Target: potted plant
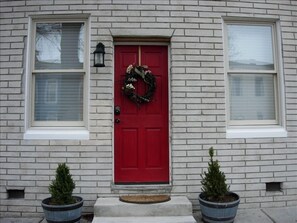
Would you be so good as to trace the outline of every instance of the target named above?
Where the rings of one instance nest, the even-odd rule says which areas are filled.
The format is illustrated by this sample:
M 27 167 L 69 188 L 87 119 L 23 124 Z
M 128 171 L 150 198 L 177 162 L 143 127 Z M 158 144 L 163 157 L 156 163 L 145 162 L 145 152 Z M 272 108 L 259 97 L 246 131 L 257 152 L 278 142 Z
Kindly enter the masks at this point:
M 213 161 L 214 151 L 213 146 L 209 150 L 210 161 L 208 163 L 208 171 L 201 174 L 202 180 L 201 179 L 202 188 L 202 192 L 199 196 L 199 200 L 202 216 L 203 222 L 213 223 L 220 222 L 229 223 L 233 222 L 236 215 L 237 209 L 240 202 L 240 197 L 235 193 L 229 191 L 229 186 L 227 186 L 226 181 L 225 174 L 220 171 L 220 166 L 217 160 Z
M 64 163 L 58 165 L 56 172 L 55 178 L 49 186 L 49 190 L 51 197 L 44 199 L 41 204 L 43 208 L 46 219 L 48 223 L 60 223 L 64 222 L 73 223 L 79 221 L 81 217 L 81 213 L 83 204 L 83 198 L 76 196 L 72 196 L 72 193 L 75 187 L 75 184 L 70 174 L 69 167 Z

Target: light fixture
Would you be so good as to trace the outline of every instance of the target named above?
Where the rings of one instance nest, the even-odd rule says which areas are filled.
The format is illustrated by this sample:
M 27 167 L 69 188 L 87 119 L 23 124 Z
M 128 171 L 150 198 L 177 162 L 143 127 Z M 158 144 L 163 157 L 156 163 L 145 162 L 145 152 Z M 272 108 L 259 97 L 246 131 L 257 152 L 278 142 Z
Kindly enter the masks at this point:
M 105 46 L 100 42 L 99 42 L 96 47 L 96 50 L 93 52 L 94 56 L 94 67 L 105 67 L 104 61 L 105 51 Z

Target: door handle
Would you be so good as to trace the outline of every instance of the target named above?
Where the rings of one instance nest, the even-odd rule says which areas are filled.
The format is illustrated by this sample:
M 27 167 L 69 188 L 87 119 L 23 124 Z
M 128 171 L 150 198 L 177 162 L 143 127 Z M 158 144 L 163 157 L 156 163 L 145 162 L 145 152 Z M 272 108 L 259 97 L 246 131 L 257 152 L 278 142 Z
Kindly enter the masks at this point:
M 114 111 L 115 115 L 120 115 L 121 109 L 120 111 L 120 106 L 115 106 Z
M 115 123 L 120 123 L 120 119 L 118 118 L 116 118 L 115 121 Z

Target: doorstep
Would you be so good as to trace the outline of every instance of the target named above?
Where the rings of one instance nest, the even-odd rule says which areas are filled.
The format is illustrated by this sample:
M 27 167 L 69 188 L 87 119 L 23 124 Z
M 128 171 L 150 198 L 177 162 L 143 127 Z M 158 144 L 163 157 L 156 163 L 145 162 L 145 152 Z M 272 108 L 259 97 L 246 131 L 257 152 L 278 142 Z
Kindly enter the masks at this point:
M 128 203 L 120 201 L 118 197 L 104 198 L 98 198 L 94 206 L 94 216 L 93 223 L 100 223 L 107 222 L 105 223 L 119 222 L 123 223 L 125 222 L 129 223 L 136 222 L 148 223 L 152 222 L 169 223 L 196 223 L 196 222 L 192 214 L 192 204 L 186 196 L 171 196 L 171 200 L 166 202 L 150 204 L 140 204 Z

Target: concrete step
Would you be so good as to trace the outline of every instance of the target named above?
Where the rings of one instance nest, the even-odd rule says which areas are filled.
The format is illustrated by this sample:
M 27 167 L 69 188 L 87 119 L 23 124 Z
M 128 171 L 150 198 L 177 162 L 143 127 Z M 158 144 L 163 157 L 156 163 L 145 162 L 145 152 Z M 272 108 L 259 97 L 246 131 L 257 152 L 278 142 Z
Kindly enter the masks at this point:
M 95 217 L 92 222 L 93 223 L 196 223 L 195 218 L 194 220 L 193 216 L 173 216 L 168 217 Z
M 160 216 L 192 216 L 192 205 L 188 198 L 184 196 L 171 196 L 171 200 L 167 202 L 150 204 L 135 204 L 123 202 L 120 201 L 119 198 L 98 198 L 94 206 L 94 216 L 97 217 L 142 217 L 155 216 L 153 217 Z

